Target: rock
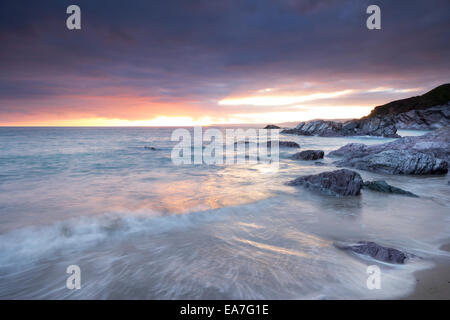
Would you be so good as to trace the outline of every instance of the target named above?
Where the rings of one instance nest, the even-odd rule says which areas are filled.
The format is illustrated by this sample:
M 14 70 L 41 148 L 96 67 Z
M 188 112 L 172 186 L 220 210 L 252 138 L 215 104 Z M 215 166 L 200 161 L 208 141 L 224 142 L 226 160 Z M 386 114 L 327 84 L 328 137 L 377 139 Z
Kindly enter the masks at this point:
M 300 148 L 300 146 L 298 143 L 290 141 L 278 141 L 279 148 L 280 147 L 298 148 Z M 267 147 L 269 147 L 270 148 L 272 144 L 272 141 L 267 141 Z M 245 143 L 245 145 L 249 145 L 251 143 L 247 140 L 243 143 Z M 235 142 L 234 145 L 238 145 L 239 142 Z M 258 144 L 259 146 L 259 143 Z
M 315 121 L 302 122 L 298 124 L 295 128 L 282 130 L 281 133 L 295 134 L 300 135 L 305 135 L 309 136 L 313 135 L 326 136 L 341 136 L 340 132 L 342 128 L 342 123 L 332 121 L 318 120 L 313 120 Z
M 369 146 L 362 144 L 352 143 L 344 146 L 337 150 L 330 152 L 327 156 L 334 157 L 343 157 L 343 159 L 334 163 L 340 166 L 356 167 L 361 169 L 385 173 L 406 174 L 445 174 L 448 170 L 448 164 L 450 160 L 450 127 L 440 128 L 422 136 L 404 137 L 388 143 L 373 145 Z
M 392 118 L 395 124 L 398 129 L 416 129 L 425 130 L 436 129 L 450 125 L 450 84 L 444 84 L 420 96 L 394 101 L 384 105 L 376 107 L 369 115 L 368 118 L 373 117 L 388 117 Z
M 363 181 L 360 175 L 356 172 L 345 169 L 338 170 L 329 172 L 325 172 L 315 175 L 302 176 L 288 183 L 288 185 L 295 186 L 300 185 L 310 189 L 317 190 L 325 194 L 339 196 L 354 196 L 360 194 L 360 190 L 363 184 Z
M 385 182 L 384 180 L 379 180 L 381 181 L 365 181 L 364 183 L 364 187 L 374 191 L 389 193 L 398 194 L 404 195 L 412 197 L 419 197 L 413 193 L 404 190 L 390 185 Z
M 292 156 L 293 159 L 298 160 L 315 160 L 322 159 L 324 156 L 324 152 L 321 150 L 306 150 L 297 153 Z
M 351 143 L 342 147 L 337 150 L 331 152 L 326 156 L 333 157 L 343 157 L 350 154 L 354 156 L 356 156 L 354 155 L 360 156 L 368 154 L 367 152 L 368 146 L 364 144 L 358 143 Z
M 316 120 L 299 123 L 295 128 L 282 130 L 281 133 L 290 134 L 304 135 L 308 136 L 315 135 L 326 137 L 343 136 L 370 135 L 374 136 L 395 137 L 399 137 L 396 133 L 397 130 L 395 124 L 391 118 L 384 119 L 380 117 L 375 117 L 369 118 L 356 119 L 343 122 L 320 120 Z
M 300 148 L 300 145 L 298 143 L 290 141 L 279 141 L 279 147 L 297 148 Z M 271 141 L 269 141 L 268 144 L 269 148 L 271 145 Z
M 450 84 L 444 84 L 428 92 L 421 96 L 395 101 L 377 107 L 367 116 L 360 119 L 355 119 L 344 122 L 340 121 L 320 120 L 316 120 L 300 123 L 294 128 L 282 130 L 281 133 L 289 134 L 306 135 L 306 136 L 315 135 L 327 137 L 336 136 L 358 136 L 363 135 L 380 136 L 398 138 L 397 129 L 435 129 L 450 126 Z
M 267 125 L 267 126 L 263 128 L 265 129 L 282 129 L 278 126 L 274 125 Z
M 144 149 L 151 150 L 157 150 L 155 147 L 145 146 L 144 145 Z
M 409 174 L 414 175 L 437 174 L 444 174 L 448 172 L 448 164 L 446 161 L 438 159 L 430 155 L 420 152 L 401 150 L 388 150 L 376 153 L 354 158 L 346 158 L 342 160 L 333 162 L 338 166 L 342 166 L 356 168 L 380 173 L 391 174 Z
M 439 106 L 435 106 L 424 110 L 412 110 L 408 112 L 398 114 L 394 116 L 394 120 L 398 129 L 428 130 L 432 130 L 441 128 L 446 126 L 450 126 L 450 103 L 448 104 Z
M 408 255 L 399 250 L 382 246 L 375 243 L 375 242 L 360 241 L 354 245 L 346 245 L 336 244 L 334 245 L 340 249 L 344 249 L 349 250 L 355 253 L 369 256 L 377 260 L 385 262 L 399 264 L 403 264 L 408 257 Z

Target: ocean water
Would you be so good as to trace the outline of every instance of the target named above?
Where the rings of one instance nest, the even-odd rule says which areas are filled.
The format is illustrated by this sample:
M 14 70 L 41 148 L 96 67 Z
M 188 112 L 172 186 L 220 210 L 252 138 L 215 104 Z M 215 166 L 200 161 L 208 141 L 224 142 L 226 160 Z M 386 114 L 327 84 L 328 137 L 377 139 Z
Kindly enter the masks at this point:
M 310 162 L 289 160 L 289 156 L 298 150 L 280 149 L 279 171 L 267 170 L 266 164 L 216 165 L 173 165 L 170 155 L 175 142 L 169 141 L 173 128 L 0 128 L 0 299 L 353 299 L 398 298 L 412 291 L 415 284 L 414 271 L 432 266 L 433 257 L 449 254 L 438 249 L 448 237 L 450 229 L 450 194 L 446 176 L 425 177 L 391 176 L 359 171 L 364 180 L 383 179 L 389 183 L 418 194 L 420 199 L 363 190 L 361 196 L 340 198 L 322 195 L 297 187 L 285 186 L 286 182 L 299 176 L 335 169 L 330 158 L 325 157 L 323 167 Z M 353 255 L 335 248 L 332 242 L 370 240 L 401 249 L 418 256 L 405 265 L 389 265 Z M 321 149 L 326 153 L 350 142 L 374 144 L 392 140 L 378 137 L 356 137 L 334 138 L 281 136 L 281 140 L 297 141 L 303 149 Z M 381 290 L 369 290 L 366 285 L 368 266 L 374 264 L 381 268 Z M 81 270 L 81 290 L 66 289 L 68 265 L 78 265 Z M 158 150 L 148 150 L 143 146 L 153 146 Z

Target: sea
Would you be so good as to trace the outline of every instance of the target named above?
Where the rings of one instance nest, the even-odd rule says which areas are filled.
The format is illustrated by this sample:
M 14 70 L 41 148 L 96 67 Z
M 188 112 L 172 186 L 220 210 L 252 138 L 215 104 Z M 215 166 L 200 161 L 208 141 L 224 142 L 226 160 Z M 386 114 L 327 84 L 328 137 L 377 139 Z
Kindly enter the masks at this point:
M 125 127 L 23 127 L 1 127 L 0 132 L 0 299 L 390 299 L 403 297 L 413 291 L 416 283 L 414 271 L 433 267 L 433 258 L 449 254 L 439 249 L 450 235 L 450 194 L 447 176 L 420 176 L 386 175 L 357 170 L 365 180 L 384 180 L 390 184 L 417 194 L 418 198 L 376 192 L 363 189 L 359 197 L 334 197 L 285 184 L 298 177 L 337 169 L 328 153 L 348 143 L 378 144 L 394 140 L 380 137 L 327 137 L 280 135 L 280 141 L 296 141 L 301 148 L 280 148 L 278 170 L 268 169 L 268 163 L 220 164 L 174 164 L 170 155 L 177 142 L 170 140 L 175 128 Z M 335 242 L 353 242 L 370 241 L 407 252 L 413 256 L 407 263 L 400 265 L 386 264 L 336 248 Z M 291 160 L 292 153 L 308 149 L 325 150 L 325 158 L 318 161 Z M 380 288 L 369 287 L 369 266 L 379 266 Z M 79 268 L 79 289 L 68 286 L 71 265 Z M 426 132 L 400 131 L 400 135 L 419 135 Z

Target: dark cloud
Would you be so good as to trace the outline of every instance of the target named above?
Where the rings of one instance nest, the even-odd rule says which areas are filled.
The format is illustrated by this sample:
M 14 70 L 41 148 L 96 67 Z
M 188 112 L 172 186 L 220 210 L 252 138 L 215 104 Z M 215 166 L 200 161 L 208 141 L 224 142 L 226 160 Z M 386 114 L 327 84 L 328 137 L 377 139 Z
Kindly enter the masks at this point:
M 121 1 L 63 0 L 43 0 L 37 1 L 8 0 L 0 2 L 0 37 L 2 49 L 0 53 L 0 112 L 23 111 L 25 107 L 18 107 L 20 100 L 35 99 L 29 107 L 39 109 L 38 99 L 49 99 L 60 95 L 81 96 L 112 96 L 125 92 L 166 102 L 183 100 L 196 101 L 211 109 L 220 108 L 211 103 L 233 93 L 255 90 L 270 86 L 300 84 L 305 81 L 319 81 L 323 87 L 352 87 L 364 84 L 376 86 L 429 87 L 448 80 L 450 68 L 448 62 L 450 51 L 450 4 L 449 0 L 412 1 L 314 0 L 235 0 L 151 1 L 145 0 Z M 370 31 L 365 28 L 366 9 L 369 4 L 378 4 L 382 10 L 382 31 Z M 66 6 L 77 3 L 82 9 L 82 30 L 70 31 L 65 28 Z

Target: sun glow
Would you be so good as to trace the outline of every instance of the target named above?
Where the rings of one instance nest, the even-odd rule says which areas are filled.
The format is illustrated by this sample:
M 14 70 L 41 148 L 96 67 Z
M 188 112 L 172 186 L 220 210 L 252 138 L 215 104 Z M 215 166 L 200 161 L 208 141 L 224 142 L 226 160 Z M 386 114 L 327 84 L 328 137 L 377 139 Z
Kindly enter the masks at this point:
M 257 96 L 238 98 L 232 98 L 220 100 L 218 103 L 220 105 L 230 105 L 234 106 L 239 105 L 267 106 L 276 106 L 287 105 L 315 100 L 324 99 L 334 98 L 349 94 L 354 92 L 354 90 L 345 90 L 341 91 L 324 93 L 318 93 L 306 95 L 294 96 Z
M 314 119 L 348 119 L 359 118 L 368 115 L 373 108 L 369 106 L 335 106 L 319 107 L 315 106 L 310 108 L 304 107 L 299 107 L 298 111 L 267 112 L 261 113 L 250 113 L 234 114 L 235 120 L 244 123 L 278 123 L 296 121 L 306 121 Z

